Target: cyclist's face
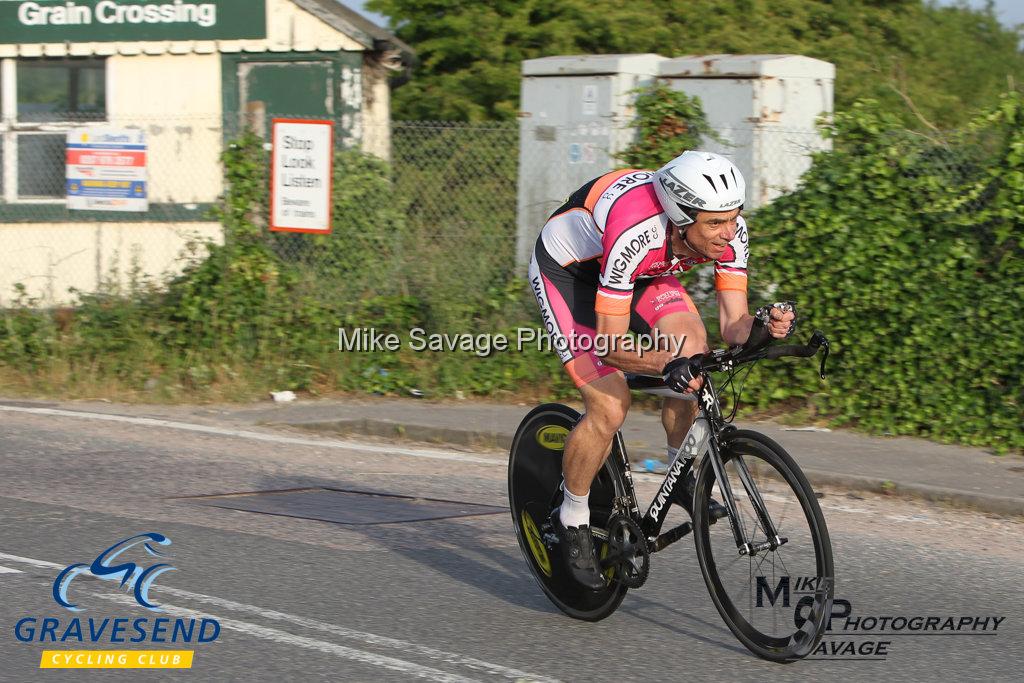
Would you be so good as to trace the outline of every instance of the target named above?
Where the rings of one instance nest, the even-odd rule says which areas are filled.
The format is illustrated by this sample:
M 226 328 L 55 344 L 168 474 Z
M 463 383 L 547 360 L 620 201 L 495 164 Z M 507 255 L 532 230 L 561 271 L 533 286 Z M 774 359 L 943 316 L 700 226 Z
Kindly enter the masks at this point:
M 740 208 L 725 212 L 698 212 L 695 222 L 687 227 L 687 239 L 697 250 L 714 259 L 721 257 L 725 252 L 730 241 L 735 237 Z

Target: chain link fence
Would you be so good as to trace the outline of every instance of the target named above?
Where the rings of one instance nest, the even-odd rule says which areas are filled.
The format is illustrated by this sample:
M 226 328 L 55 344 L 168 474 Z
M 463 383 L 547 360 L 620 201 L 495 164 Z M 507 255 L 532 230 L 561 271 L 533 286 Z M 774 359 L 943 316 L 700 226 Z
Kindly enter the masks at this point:
M 501 302 L 503 285 L 513 277 L 515 262 L 516 186 L 519 161 L 516 153 L 518 130 L 514 123 L 478 125 L 440 122 L 397 122 L 391 125 L 388 161 L 347 149 L 337 139 L 333 199 L 332 234 L 265 233 L 267 241 L 284 261 L 300 269 L 304 293 L 335 303 L 357 301 L 379 296 L 400 295 L 413 296 L 428 308 L 417 315 L 437 325 L 464 325 Z M 292 114 L 272 118 L 303 118 Z
M 619 164 L 596 137 L 582 144 L 575 142 L 581 131 L 553 131 L 548 145 L 522 146 L 518 121 L 478 124 L 435 122 L 392 122 L 389 131 L 363 131 L 377 140 L 391 138 L 388 159 L 358 154 L 343 126 L 336 126 L 336 168 L 332 235 L 266 233 L 266 241 L 282 259 L 300 268 L 307 291 L 329 300 L 350 301 L 378 295 L 405 294 L 433 303 L 428 315 L 436 323 L 466 323 L 507 303 L 517 265 L 516 239 L 532 241 L 546 216 L 583 182 Z M 223 241 L 223 231 L 214 210 L 225 189 L 222 152 L 237 132 L 233 121 L 226 132 L 220 115 L 167 117 L 121 117 L 101 122 L 65 117 L 29 124 L 0 123 L 0 246 L 0 306 L 11 305 L 15 285 L 21 283 L 38 305 L 67 305 L 75 300 L 70 288 L 85 292 L 128 286 L 136 278 L 158 283 L 181 271 L 191 258 L 202 257 L 194 246 L 203 240 Z M 66 208 L 67 132 L 85 133 L 97 126 L 144 130 L 149 209 L 142 212 L 73 211 Z M 794 187 L 810 162 L 810 153 L 825 146 L 814 131 L 723 130 L 708 147 L 727 154 L 752 176 L 749 184 L 762 203 Z M 521 178 L 535 173 L 544 179 L 529 234 L 517 236 Z M 257 132 L 267 141 L 272 118 L 308 118 L 280 112 L 257 121 Z M 269 179 L 269 145 L 264 145 L 263 187 Z M 268 201 L 253 218 L 265 226 Z M 692 282 L 697 292 L 708 283 Z

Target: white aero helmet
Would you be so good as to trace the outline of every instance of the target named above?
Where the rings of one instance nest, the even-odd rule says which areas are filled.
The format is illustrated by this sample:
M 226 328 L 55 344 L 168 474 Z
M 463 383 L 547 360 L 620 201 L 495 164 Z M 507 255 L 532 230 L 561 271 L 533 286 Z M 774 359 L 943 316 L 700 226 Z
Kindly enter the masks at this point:
M 741 173 L 731 161 L 718 154 L 700 151 L 686 151 L 656 171 L 654 181 L 655 191 L 662 207 L 671 222 L 680 226 L 692 223 L 694 211 L 729 211 L 743 205 L 745 196 L 745 182 Z

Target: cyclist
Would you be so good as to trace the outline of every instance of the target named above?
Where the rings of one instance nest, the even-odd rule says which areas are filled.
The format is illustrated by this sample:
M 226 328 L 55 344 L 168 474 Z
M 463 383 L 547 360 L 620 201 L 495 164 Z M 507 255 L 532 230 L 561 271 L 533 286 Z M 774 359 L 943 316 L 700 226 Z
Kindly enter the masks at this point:
M 610 452 L 612 439 L 624 421 L 631 400 L 623 372 L 663 376 L 668 386 L 693 398 L 701 384 L 687 357 L 707 351 L 706 330 L 692 301 L 675 275 L 702 263 L 714 262 L 721 337 L 728 345 L 745 343 L 753 322 L 747 299 L 748 233 L 741 211 L 745 198 L 745 182 L 739 170 L 726 158 L 709 152 L 687 151 L 657 170 L 619 170 L 601 176 L 580 187 L 546 222 L 536 243 L 528 274 L 545 326 L 568 373 L 581 393 L 586 413 L 569 435 L 563 454 L 563 502 L 552 514 L 552 526 L 559 535 L 562 558 L 576 580 L 595 591 L 605 586 L 591 535 L 588 497 L 592 481 Z M 662 409 L 669 459 L 675 456 L 698 411 L 695 401 L 667 397 Z M 772 307 L 768 329 L 776 339 L 790 335 L 796 314 Z M 628 331 L 654 336 L 658 348 L 641 352 L 628 339 Z M 692 471 L 684 481 L 683 494 L 672 501 L 689 509 L 695 482 Z M 710 513 L 720 518 L 726 509 L 715 502 Z

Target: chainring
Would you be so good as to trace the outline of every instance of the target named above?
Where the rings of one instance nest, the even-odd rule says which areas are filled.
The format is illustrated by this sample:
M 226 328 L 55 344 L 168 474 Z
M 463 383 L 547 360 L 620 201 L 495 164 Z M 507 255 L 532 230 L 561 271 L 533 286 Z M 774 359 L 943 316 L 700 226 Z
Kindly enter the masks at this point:
M 612 569 L 611 580 L 619 583 L 628 588 L 640 588 L 647 580 L 650 564 L 650 552 L 647 541 L 640 526 L 630 517 L 620 514 L 614 514 L 607 522 L 607 551 L 601 561 L 602 570 Z

